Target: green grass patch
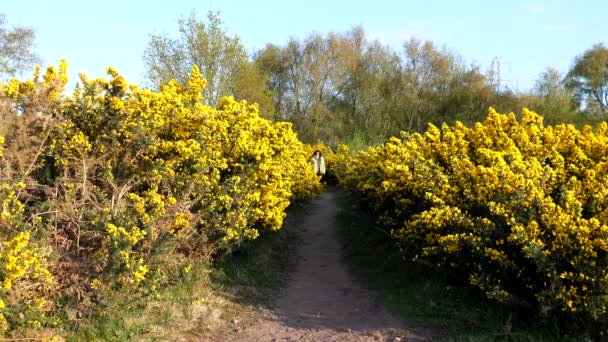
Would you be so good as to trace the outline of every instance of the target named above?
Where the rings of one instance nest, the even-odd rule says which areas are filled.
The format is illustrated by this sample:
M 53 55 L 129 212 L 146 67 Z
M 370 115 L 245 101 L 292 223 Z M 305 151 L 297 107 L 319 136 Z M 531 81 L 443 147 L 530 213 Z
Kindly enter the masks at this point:
M 337 196 L 339 210 L 337 214 L 338 234 L 342 244 L 344 258 L 357 278 L 367 287 L 373 290 L 377 295 L 377 300 L 385 306 L 389 312 L 406 322 L 409 328 L 429 332 L 435 341 L 555 341 L 554 328 L 549 326 L 534 314 L 523 308 L 509 307 L 488 299 L 479 291 L 453 276 L 419 262 L 406 261 L 401 255 L 397 245 L 383 228 L 376 225 L 373 217 L 356 196 L 338 189 Z M 560 338 L 565 341 L 576 339 Z
M 285 286 L 288 279 L 288 274 L 293 261 L 295 251 L 293 247 L 297 238 L 295 230 L 296 216 L 307 210 L 307 203 L 294 203 L 287 209 L 287 216 L 282 228 L 277 231 L 266 231 L 258 238 L 248 242 L 232 253 L 222 258 L 211 273 L 211 279 L 215 289 L 236 289 L 241 301 L 258 303 L 267 302 L 268 294 Z
M 284 255 L 283 246 L 275 240 L 282 240 L 283 236 L 282 231 L 267 232 L 257 239 L 247 243 L 235 251 L 223 257 L 213 269 L 211 276 L 214 286 L 224 287 L 225 286 L 247 286 L 273 289 L 280 288 L 284 282 L 283 275 L 285 270 L 284 265 L 280 259 Z
M 65 296 L 56 302 L 57 308 L 54 312 L 54 320 L 59 322 L 58 331 L 68 341 L 132 341 L 143 340 L 147 341 L 162 340 L 164 336 L 179 336 L 193 327 L 191 321 L 196 319 L 202 311 L 208 310 L 204 306 L 215 305 L 206 303 L 210 298 L 212 302 L 214 295 L 211 291 L 211 287 L 208 274 L 212 271 L 210 265 L 204 261 L 192 266 L 189 273 L 184 273 L 170 283 L 164 285 L 156 293 L 146 296 L 135 293 L 125 293 L 118 291 L 106 296 L 96 304 L 92 304 L 89 299 L 84 301 L 89 303 L 84 305 L 82 301 L 76 294 Z

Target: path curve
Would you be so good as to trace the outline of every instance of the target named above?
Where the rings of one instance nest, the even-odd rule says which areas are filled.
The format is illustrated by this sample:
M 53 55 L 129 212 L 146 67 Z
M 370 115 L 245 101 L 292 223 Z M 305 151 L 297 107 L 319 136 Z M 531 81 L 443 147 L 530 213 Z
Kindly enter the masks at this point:
M 287 286 L 276 301 L 276 305 L 272 314 L 257 318 L 255 323 L 234 335 L 227 337 L 227 341 L 392 341 L 421 341 L 426 339 L 410 332 L 406 337 L 403 324 L 391 316 L 379 305 L 375 302 L 371 293 L 357 284 L 349 273 L 342 259 L 340 245 L 336 237 L 336 190 L 330 190 L 323 193 L 313 201 L 311 211 L 306 214 L 298 214 L 296 225 L 299 244 L 297 254 L 297 261 Z

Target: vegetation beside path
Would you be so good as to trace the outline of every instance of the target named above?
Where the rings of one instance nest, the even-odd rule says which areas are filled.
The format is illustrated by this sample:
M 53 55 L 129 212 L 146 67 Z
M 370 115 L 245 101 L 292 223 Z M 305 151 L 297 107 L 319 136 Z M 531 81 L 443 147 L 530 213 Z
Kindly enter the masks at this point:
M 374 291 L 378 301 L 397 317 L 420 329 L 431 331 L 432 341 L 556 341 L 554 328 L 549 322 L 543 322 L 533 314 L 522 309 L 501 305 L 488 299 L 480 292 L 461 282 L 453 275 L 427 264 L 404 261 L 397 244 L 382 227 L 376 224 L 369 208 L 368 209 L 357 195 L 340 190 L 337 197 L 339 209 L 337 219 L 339 237 L 343 247 L 344 258 L 350 269 L 360 282 Z M 378 253 L 379 249 L 386 252 L 382 255 Z

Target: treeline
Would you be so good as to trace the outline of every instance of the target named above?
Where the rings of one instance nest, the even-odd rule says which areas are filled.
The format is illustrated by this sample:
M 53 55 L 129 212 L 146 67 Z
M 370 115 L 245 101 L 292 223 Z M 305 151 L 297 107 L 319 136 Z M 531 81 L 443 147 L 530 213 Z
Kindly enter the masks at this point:
M 155 89 L 173 79 L 185 85 L 193 66 L 197 66 L 208 83 L 203 93 L 205 104 L 217 106 L 221 94 L 258 103 L 265 118 L 292 122 L 301 140 L 308 143 L 323 142 L 334 146 L 338 142 L 367 144 L 382 141 L 403 131 L 422 131 L 428 123 L 435 123 L 460 121 L 469 124 L 483 120 L 490 106 L 501 112 L 519 112 L 523 106 L 543 115 L 546 124 L 573 123 L 579 126 L 604 121 L 608 105 L 608 49 L 600 42 L 579 55 L 574 50 L 572 66 L 565 75 L 550 67 L 540 74 L 531 89 L 523 91 L 506 87 L 501 83 L 500 66 L 496 59 L 488 66 L 471 64 L 456 52 L 428 41 L 411 38 L 397 50 L 367 36 L 363 27 L 356 26 L 345 32 L 311 33 L 300 39 L 292 38 L 284 43 L 270 43 L 258 51 L 248 52 L 240 38 L 228 34 L 219 13 L 209 12 L 205 18 L 193 11 L 177 21 L 178 33 L 176 37 L 168 33 L 151 34 L 143 56 L 146 73 L 144 86 Z M 30 27 L 7 28 L 4 16 L 0 16 L 0 77 L 5 79 L 19 72 L 28 71 L 40 59 L 32 50 L 35 34 Z
M 356 26 L 346 32 L 310 33 L 302 39 L 291 38 L 284 44 L 269 44 L 249 56 L 239 37 L 227 34 L 217 13 L 208 13 L 207 20 L 200 20 L 194 11 L 189 17 L 178 20 L 180 37 L 175 39 L 166 34 L 152 35 L 144 56 L 150 87 L 173 78 L 184 80 L 193 65 L 199 66 L 208 82 L 206 98 L 212 105 L 219 93 L 229 93 L 258 103 L 269 118 L 293 122 L 300 139 L 309 143 L 320 141 L 332 145 L 341 142 L 357 142 L 371 143 L 381 141 L 402 131 L 422 131 L 428 123 L 454 122 L 458 120 L 466 124 L 483 120 L 490 106 L 502 112 L 519 112 L 524 106 L 542 114 L 548 124 L 566 123 L 593 124 L 603 119 L 606 107 L 606 65 L 608 50 L 599 43 L 574 60 L 572 70 L 565 76 L 549 67 L 538 78 L 532 90 L 522 92 L 501 85 L 500 66 L 495 62 L 485 70 L 483 66 L 468 63 L 454 51 L 439 47 L 431 41 L 423 41 L 413 38 L 403 43 L 403 48 L 399 51 L 368 37 L 362 27 Z
M 362 27 L 356 27 L 345 33 L 311 34 L 302 41 L 292 39 L 284 46 L 268 45 L 256 54 L 254 61 L 264 75 L 268 75 L 270 88 L 273 92 L 276 114 L 280 119 L 292 121 L 304 140 L 311 141 L 318 139 L 330 143 L 363 137 L 367 141 L 373 141 L 399 134 L 400 130 L 413 131 L 423 130 L 427 123 L 460 120 L 468 122 L 479 120 L 490 105 L 512 106 L 521 100 L 512 92 L 500 90 L 493 78 L 483 74 L 478 66 L 468 66 L 454 53 L 446 49 L 439 49 L 430 41 L 421 41 L 413 38 L 404 43 L 402 54 L 376 41 L 369 41 Z

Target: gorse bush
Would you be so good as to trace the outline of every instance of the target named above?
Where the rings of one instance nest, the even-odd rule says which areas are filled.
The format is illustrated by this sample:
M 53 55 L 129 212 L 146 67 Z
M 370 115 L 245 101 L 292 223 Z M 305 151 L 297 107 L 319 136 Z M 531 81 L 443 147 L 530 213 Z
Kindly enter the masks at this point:
M 544 315 L 564 318 L 596 334 L 601 329 L 608 305 L 608 173 L 608 124 L 602 123 L 595 130 L 587 126 L 580 131 L 571 125 L 544 126 L 541 116 L 524 109 L 519 122 L 514 114 L 502 115 L 491 109 L 486 119 L 470 128 L 459 123 L 437 127 L 430 124 L 425 133 L 403 134 L 401 139 L 392 138 L 385 144 L 357 153 L 353 157 L 340 159 L 340 180 L 342 184 L 363 193 L 375 207 L 382 223 L 392 228 L 392 236 L 400 242 L 404 254 L 411 259 L 422 258 L 463 275 L 467 281 L 498 301 L 533 304 Z
M 313 195 L 322 188 L 310 167 L 308 149 L 298 140 L 289 123 L 273 123 L 260 117 L 257 105 L 224 97 L 216 108 L 203 105 L 201 94 L 206 84 L 195 67 L 187 84 L 181 85 L 174 81 L 162 86 L 158 93 L 129 84 L 114 68 L 108 68 L 109 81 L 102 78 L 91 80 L 81 74 L 81 82 L 71 97 L 65 95 L 66 65 L 63 61 L 58 70 L 50 66 L 42 77 L 37 69 L 31 81 L 14 80 L 0 86 L 0 133 L 4 138 L 0 186 L 2 252 L 0 256 L 0 329 L 7 334 L 23 326 L 23 313 L 34 307 L 48 311 L 53 310 L 53 299 L 63 296 L 77 296 L 81 314 L 95 312 L 114 291 L 133 292 L 133 297 L 154 295 L 158 288 L 189 268 L 191 258 L 210 258 L 259 235 L 262 231 L 280 229 L 289 201 Z M 39 320 L 34 326 L 49 324 Z
M 47 301 L 43 294 L 47 293 L 55 287 L 54 277 L 49 271 L 47 261 L 49 249 L 44 242 L 36 239 L 38 231 L 43 228 L 39 217 L 32 217 L 28 215 L 23 204 L 18 199 L 18 194 L 25 189 L 25 184 L 21 182 L 14 184 L 9 181 L 3 181 L 0 186 L 0 203 L 2 210 L 0 217 L 0 236 L 2 244 L 0 250 L 0 331 L 6 331 L 12 325 L 18 323 L 35 328 L 41 326 L 41 320 L 47 307 Z

